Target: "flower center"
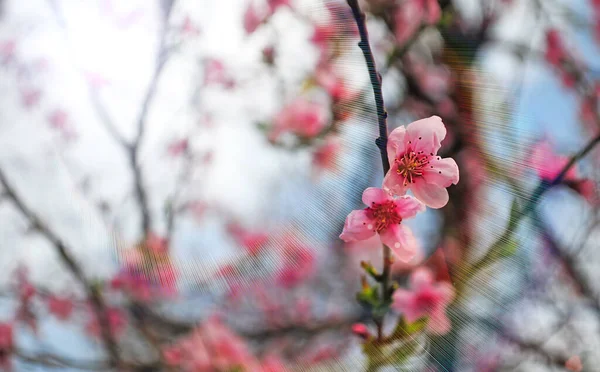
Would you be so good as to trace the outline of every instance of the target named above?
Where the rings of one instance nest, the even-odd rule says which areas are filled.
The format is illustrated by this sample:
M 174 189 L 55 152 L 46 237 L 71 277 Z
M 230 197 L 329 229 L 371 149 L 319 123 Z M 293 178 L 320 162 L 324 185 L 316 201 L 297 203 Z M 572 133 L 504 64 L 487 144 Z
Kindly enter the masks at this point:
M 429 157 L 421 152 L 417 153 L 413 151 L 408 151 L 402 156 L 395 159 L 396 172 L 404 178 L 404 186 L 406 186 L 410 183 L 415 183 L 414 179 L 417 177 L 422 177 L 424 168 L 429 162 Z
M 423 311 L 432 311 L 436 305 L 438 301 L 438 297 L 434 292 L 430 291 L 424 291 L 419 293 L 416 299 L 416 307 Z
M 394 201 L 390 200 L 380 204 L 376 203 L 372 203 L 371 207 L 366 208 L 370 218 L 375 222 L 374 226 L 370 225 L 369 224 L 369 228 L 378 233 L 392 225 L 401 223 L 402 219 L 398 212 L 397 207 Z

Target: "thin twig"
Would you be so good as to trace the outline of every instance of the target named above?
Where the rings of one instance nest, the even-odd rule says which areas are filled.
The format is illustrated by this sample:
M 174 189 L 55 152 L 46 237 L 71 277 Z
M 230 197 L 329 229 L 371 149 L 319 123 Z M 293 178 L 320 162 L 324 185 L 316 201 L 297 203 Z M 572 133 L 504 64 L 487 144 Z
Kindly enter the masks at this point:
M 382 82 L 381 76 L 377 71 L 375 62 L 368 38 L 368 33 L 365 20 L 365 15 L 361 10 L 357 0 L 347 0 L 357 25 L 360 37 L 360 41 L 358 44 L 363 53 L 369 74 L 374 96 L 378 121 L 379 135 L 375 142 L 378 147 L 380 152 L 384 175 L 389 171 L 390 167 L 387 150 L 388 135 L 387 124 L 387 113 L 385 109 L 381 86 Z M 383 248 L 383 268 L 381 284 L 382 288 L 382 300 L 384 304 L 390 302 L 391 298 L 391 291 L 389 291 L 389 286 L 391 267 L 391 252 L 390 248 L 384 245 Z M 376 319 L 379 340 L 383 337 L 383 319 Z
M 118 366 L 120 361 L 117 344 L 110 331 L 110 324 L 107 316 L 106 309 L 102 295 L 88 280 L 74 258 L 70 255 L 69 250 L 61 239 L 46 225 L 41 220 L 21 199 L 8 181 L 2 169 L 0 169 L 0 183 L 4 189 L 4 193 L 14 204 L 17 208 L 29 221 L 33 227 L 48 239 L 55 248 L 61 260 L 85 289 L 90 300 L 98 321 L 101 326 L 101 333 L 103 341 L 107 349 L 113 366 Z
M 550 182 L 542 181 L 534 191 L 525 206 L 514 216 L 514 220 L 498 239 L 492 244 L 492 248 L 478 261 L 464 270 L 458 279 L 458 284 L 462 284 L 466 279 L 467 274 L 471 276 L 479 271 L 488 264 L 492 257 L 497 253 L 494 248 L 501 246 L 504 242 L 508 242 L 514 233 L 519 222 L 525 217 L 532 213 L 540 200 L 542 195 L 552 187 L 561 183 L 573 165 L 586 156 L 600 141 L 600 134 L 594 138 L 576 154 L 570 158 L 569 162 L 564 166 L 559 174 Z

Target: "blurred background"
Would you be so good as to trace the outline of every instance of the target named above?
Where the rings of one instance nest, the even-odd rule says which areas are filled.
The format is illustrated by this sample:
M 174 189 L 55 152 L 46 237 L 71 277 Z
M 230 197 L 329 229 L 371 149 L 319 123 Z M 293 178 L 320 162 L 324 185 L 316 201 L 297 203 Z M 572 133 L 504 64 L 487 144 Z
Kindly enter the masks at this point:
M 600 266 L 597 204 L 600 76 L 600 1 L 587 0 L 360 0 L 383 90 L 389 130 L 432 115 L 440 116 L 449 130 L 439 154 L 457 160 L 461 182 L 449 188 L 450 202 L 442 209 L 429 209 L 407 222 L 419 242 L 419 254 L 410 263 L 394 262 L 391 275 L 403 287 L 416 267 L 428 267 L 437 279 L 453 284 L 456 298 L 447 308 L 452 330 L 444 335 L 418 335 L 418 347 L 394 361 L 374 368 L 357 322 L 375 333 L 371 309 L 357 302 L 356 293 L 361 290 L 362 259 L 381 270 L 382 250 L 379 238 L 348 244 L 339 239 L 348 212 L 365 207 L 360 198 L 365 187 L 380 186 L 384 174 L 375 141 L 378 131 L 374 97 L 355 22 L 346 1 L 296 0 L 1 0 L 0 15 L 0 369 L 19 371 L 286 371 L 291 370 L 524 371 L 600 371 Z M 385 319 L 393 329 L 393 311 Z

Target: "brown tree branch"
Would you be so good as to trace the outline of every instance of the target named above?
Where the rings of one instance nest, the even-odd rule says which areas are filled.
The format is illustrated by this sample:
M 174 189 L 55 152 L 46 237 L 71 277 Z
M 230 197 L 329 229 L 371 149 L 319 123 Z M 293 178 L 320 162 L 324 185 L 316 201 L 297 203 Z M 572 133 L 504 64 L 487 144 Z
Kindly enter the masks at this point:
M 120 362 L 120 358 L 117 344 L 110 331 L 110 326 L 106 311 L 106 307 L 101 293 L 88 280 L 80 267 L 70 253 L 64 242 L 46 225 L 41 220 L 22 200 L 18 195 L 6 177 L 2 169 L 0 169 L 0 183 L 4 189 L 4 193 L 13 203 L 22 214 L 28 219 L 32 226 L 44 236 L 55 248 L 61 260 L 84 288 L 89 298 L 101 328 L 101 335 L 111 360 L 111 365 L 118 366 Z

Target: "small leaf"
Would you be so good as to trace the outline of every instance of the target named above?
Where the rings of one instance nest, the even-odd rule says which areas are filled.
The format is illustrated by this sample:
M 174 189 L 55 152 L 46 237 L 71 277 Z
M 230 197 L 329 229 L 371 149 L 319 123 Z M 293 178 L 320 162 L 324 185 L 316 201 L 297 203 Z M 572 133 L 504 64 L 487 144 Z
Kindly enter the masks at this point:
M 421 318 L 412 323 L 407 323 L 404 317 L 402 315 L 395 329 L 390 338 L 399 339 L 405 338 L 415 334 L 416 333 L 420 332 L 424 329 L 427 324 L 428 318 Z

